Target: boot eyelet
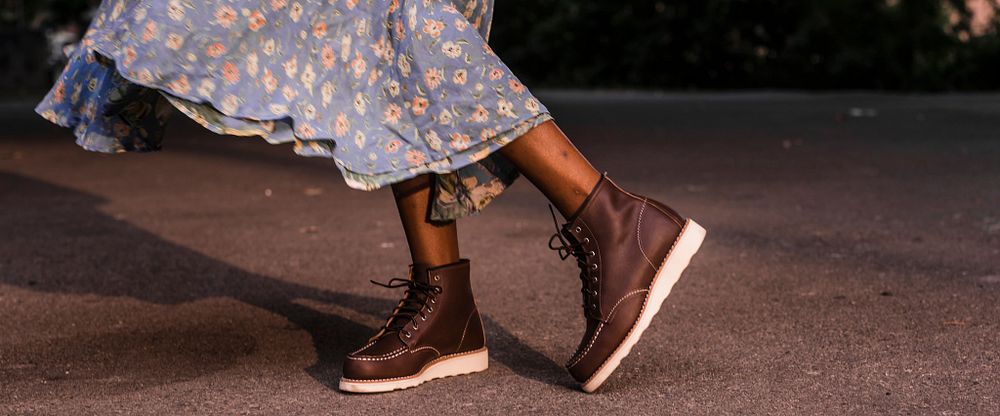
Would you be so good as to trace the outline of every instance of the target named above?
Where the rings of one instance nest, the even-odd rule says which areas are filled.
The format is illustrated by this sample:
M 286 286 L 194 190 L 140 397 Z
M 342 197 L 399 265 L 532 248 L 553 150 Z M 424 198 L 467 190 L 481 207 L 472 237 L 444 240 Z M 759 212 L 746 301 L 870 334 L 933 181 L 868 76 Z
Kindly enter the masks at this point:
M 598 265 L 596 263 L 591 265 L 593 266 L 591 267 L 593 270 L 597 270 L 598 269 Z
M 593 276 L 592 279 L 593 282 L 596 283 L 598 282 L 598 278 L 597 276 Z
M 419 330 L 419 326 L 414 323 L 412 326 L 413 326 L 414 331 L 415 331 Z
M 421 321 L 426 321 L 426 317 L 424 316 L 419 317 L 421 318 Z
M 402 331 L 403 335 L 407 338 L 411 338 L 412 336 L 412 334 L 410 332 L 406 331 Z
M 430 299 L 430 303 L 432 304 L 436 304 L 436 303 L 435 299 L 431 298 L 433 299 Z
M 591 292 L 592 296 L 596 296 L 595 297 L 599 294 L 598 293 L 596 290 L 592 290 Z
M 592 303 L 591 305 L 593 310 L 597 311 L 597 305 L 596 303 Z
M 440 276 L 438 275 L 436 275 L 432 278 L 436 281 L 439 281 L 440 280 Z
M 583 243 L 585 243 L 585 244 L 590 242 L 590 239 L 588 238 L 584 238 Z
M 596 255 L 595 251 L 589 251 L 588 254 L 591 258 L 592 257 L 596 256 Z
M 578 226 L 575 229 L 575 231 L 576 233 L 580 233 L 582 230 L 582 228 Z
M 429 306 L 428 307 L 428 313 L 432 313 L 434 309 L 433 307 Z

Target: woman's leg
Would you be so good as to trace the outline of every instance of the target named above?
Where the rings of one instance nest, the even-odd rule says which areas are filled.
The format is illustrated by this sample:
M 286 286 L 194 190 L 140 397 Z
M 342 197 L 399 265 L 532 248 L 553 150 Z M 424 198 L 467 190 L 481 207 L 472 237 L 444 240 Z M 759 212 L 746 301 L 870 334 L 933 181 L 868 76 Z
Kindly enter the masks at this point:
M 548 121 L 537 126 L 507 145 L 501 148 L 500 152 L 515 165 L 517 169 L 547 197 L 566 218 L 574 214 L 602 176 L 575 147 L 556 125 L 553 121 Z
M 431 203 L 431 190 L 434 180 L 432 174 L 425 174 L 406 181 L 401 182 L 391 185 L 413 263 L 422 265 L 426 267 L 434 267 L 454 263 L 459 260 L 459 254 L 457 234 L 457 227 L 455 221 L 443 222 L 431 222 L 428 215 Z

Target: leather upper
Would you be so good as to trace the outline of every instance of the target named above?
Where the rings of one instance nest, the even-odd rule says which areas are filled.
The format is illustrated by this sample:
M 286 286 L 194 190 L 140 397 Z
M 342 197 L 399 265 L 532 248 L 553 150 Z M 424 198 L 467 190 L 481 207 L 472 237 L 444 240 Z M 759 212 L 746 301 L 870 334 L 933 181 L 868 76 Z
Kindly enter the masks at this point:
M 417 313 L 400 315 L 395 314 L 407 302 L 405 296 L 386 324 L 365 346 L 349 354 L 344 364 L 344 378 L 355 380 L 376 380 L 409 377 L 418 373 L 429 363 L 442 356 L 478 350 L 485 346 L 485 333 L 472 293 L 469 275 L 469 261 L 464 259 L 456 263 L 435 268 L 428 268 L 418 265 L 411 266 L 410 280 L 421 282 L 434 288 L 425 292 L 408 290 L 407 296 L 415 296 L 418 300 L 408 302 L 422 305 Z

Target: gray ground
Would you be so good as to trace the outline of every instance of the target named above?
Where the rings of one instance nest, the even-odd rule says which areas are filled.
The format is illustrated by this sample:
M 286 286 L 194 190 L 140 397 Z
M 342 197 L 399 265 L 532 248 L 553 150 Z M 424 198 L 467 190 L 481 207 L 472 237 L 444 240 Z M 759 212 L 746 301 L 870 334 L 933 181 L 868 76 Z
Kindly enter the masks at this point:
M 459 414 L 525 412 L 564 414 L 1000 414 L 1000 96 L 925 97 L 773 94 L 666 95 L 588 94 L 549 91 L 540 93 L 564 129 L 594 162 L 628 188 L 664 201 L 707 226 L 709 238 L 644 338 L 598 395 L 581 394 L 561 367 L 583 332 L 575 267 L 544 247 L 553 227 L 543 197 L 521 180 L 483 214 L 460 222 L 463 255 L 473 259 L 474 285 L 487 325 L 492 368 L 477 375 L 436 381 L 408 391 L 372 396 L 345 395 L 336 390 L 343 355 L 363 341 L 382 320 L 398 293 L 367 283 L 403 275 L 409 259 L 388 190 L 368 193 L 347 189 L 329 161 L 296 157 L 288 146 L 273 146 L 254 139 L 215 136 L 176 113 L 161 154 L 100 155 L 77 149 L 68 130 L 49 125 L 31 112 L 30 102 L 2 104 L 0 154 L 0 414 L 220 413 L 235 414 L 374 414 L 378 413 Z

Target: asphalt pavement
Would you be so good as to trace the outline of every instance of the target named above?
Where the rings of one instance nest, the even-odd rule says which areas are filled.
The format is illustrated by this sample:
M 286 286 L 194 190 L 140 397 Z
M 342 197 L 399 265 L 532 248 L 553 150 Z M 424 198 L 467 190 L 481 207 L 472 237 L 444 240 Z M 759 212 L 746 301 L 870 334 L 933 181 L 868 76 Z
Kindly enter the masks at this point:
M 482 213 L 459 222 L 463 256 L 472 259 L 474 291 L 485 319 L 491 359 L 487 372 L 434 381 L 414 389 L 382 395 L 349 395 L 336 389 L 344 354 L 363 343 L 394 305 L 399 293 L 367 282 L 404 276 L 409 259 L 389 190 L 351 191 L 329 160 L 297 157 L 288 146 L 268 145 L 258 138 L 219 137 L 175 112 L 161 153 L 110 155 L 87 152 L 75 146 L 70 130 L 50 125 L 32 112 L 33 100 L 0 103 L 0 414 L 362 414 L 789 414 L 881 414 L 1000 415 L 1000 95 L 925 95 L 757 93 L 661 94 L 538 91 L 559 124 L 598 167 L 627 188 L 665 202 L 708 228 L 708 239 L 637 347 L 597 395 L 581 393 L 561 366 L 576 347 L 583 328 L 576 263 L 562 261 L 545 246 L 553 228 L 544 197 L 521 179 Z

